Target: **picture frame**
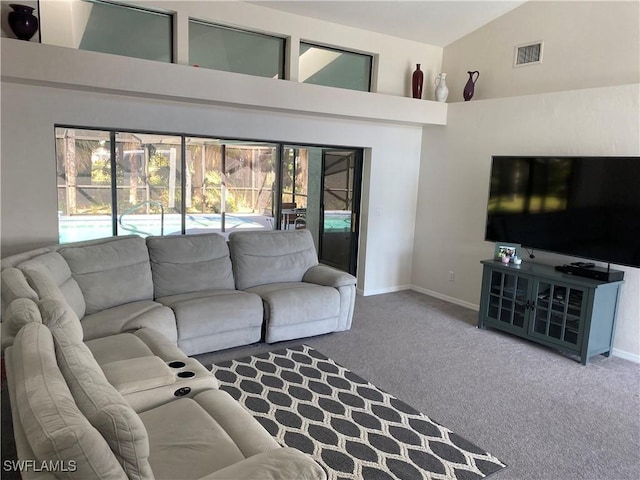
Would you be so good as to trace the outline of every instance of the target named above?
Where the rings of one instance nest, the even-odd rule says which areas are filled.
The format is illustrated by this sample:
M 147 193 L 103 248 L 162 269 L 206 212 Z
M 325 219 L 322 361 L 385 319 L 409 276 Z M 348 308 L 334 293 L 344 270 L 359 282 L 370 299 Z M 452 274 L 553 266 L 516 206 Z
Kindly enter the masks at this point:
M 501 261 L 504 256 L 515 257 L 520 257 L 521 245 L 512 243 L 502 242 L 496 242 L 494 252 L 494 260 Z

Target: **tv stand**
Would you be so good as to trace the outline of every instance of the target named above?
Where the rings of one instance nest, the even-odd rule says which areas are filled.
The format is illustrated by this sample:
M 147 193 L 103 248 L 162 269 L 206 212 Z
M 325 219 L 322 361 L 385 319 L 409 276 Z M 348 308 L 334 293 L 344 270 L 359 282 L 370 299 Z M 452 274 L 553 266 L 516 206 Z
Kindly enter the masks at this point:
M 612 348 L 619 297 L 623 281 L 605 282 L 560 272 L 553 267 L 526 262 L 520 265 L 506 264 L 493 260 L 484 260 L 483 265 L 483 278 L 478 327 L 484 329 L 488 327 L 498 329 L 529 340 L 579 357 L 580 362 L 585 366 L 591 357 L 600 354 L 609 356 Z

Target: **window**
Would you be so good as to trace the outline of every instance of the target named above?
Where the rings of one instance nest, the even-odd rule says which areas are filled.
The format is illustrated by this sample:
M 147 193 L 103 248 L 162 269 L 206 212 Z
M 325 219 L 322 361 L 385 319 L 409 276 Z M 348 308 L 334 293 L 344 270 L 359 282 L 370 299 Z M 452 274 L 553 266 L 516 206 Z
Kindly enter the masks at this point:
M 276 145 L 268 144 L 227 141 L 206 138 L 188 137 L 186 141 L 186 177 L 185 181 L 186 223 L 186 233 L 194 233 L 213 228 L 225 232 L 241 229 L 271 229 L 273 225 L 273 192 L 276 176 L 276 166 L 277 150 Z
M 168 14 L 139 8 L 98 1 L 91 1 L 83 0 L 80 4 L 78 9 L 82 14 L 77 16 L 74 27 L 81 29 L 80 49 L 146 59 L 171 63 L 173 59 L 172 48 L 172 16 Z
M 309 151 L 307 148 L 285 147 L 282 162 L 282 203 L 296 204 L 296 208 L 307 208 L 309 165 Z
M 189 64 L 212 69 L 280 79 L 284 78 L 285 40 L 282 38 L 219 26 L 195 20 L 189 20 Z
M 237 229 L 273 229 L 273 209 L 277 162 L 277 145 L 261 143 L 225 141 L 213 139 L 150 133 L 108 131 L 57 127 L 56 135 L 59 241 L 63 243 L 120 235 L 137 234 L 141 236 L 212 232 L 224 233 Z
M 115 186 L 117 193 L 117 235 L 139 234 L 143 236 L 182 233 L 182 161 L 181 150 L 182 138 L 178 136 L 138 133 L 123 133 L 119 132 L 115 134 L 116 146 L 115 167 L 116 171 Z
M 318 46 L 302 42 L 300 46 L 299 67 L 299 82 L 356 90 L 363 91 L 369 91 L 372 65 L 372 56 L 349 52 L 331 48 Z
M 111 236 L 114 232 L 112 224 L 113 213 L 112 202 L 111 132 L 61 128 L 56 128 L 56 147 L 59 235 L 59 243 L 64 243 Z

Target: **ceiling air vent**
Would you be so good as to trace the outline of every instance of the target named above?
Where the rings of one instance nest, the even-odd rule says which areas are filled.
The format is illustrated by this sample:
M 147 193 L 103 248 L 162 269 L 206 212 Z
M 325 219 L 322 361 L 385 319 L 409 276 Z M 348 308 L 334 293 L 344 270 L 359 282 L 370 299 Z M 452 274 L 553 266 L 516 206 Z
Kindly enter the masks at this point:
M 542 62 L 543 42 L 536 42 L 529 44 L 516 46 L 515 51 L 514 66 L 521 66 L 534 64 L 538 64 Z

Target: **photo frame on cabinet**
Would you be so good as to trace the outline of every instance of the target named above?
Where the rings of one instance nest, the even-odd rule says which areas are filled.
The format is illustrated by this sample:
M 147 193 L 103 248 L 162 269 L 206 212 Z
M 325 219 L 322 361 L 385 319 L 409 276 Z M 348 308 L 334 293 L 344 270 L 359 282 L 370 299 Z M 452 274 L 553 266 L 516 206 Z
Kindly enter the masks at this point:
M 495 245 L 494 256 L 494 260 L 501 261 L 505 256 L 511 258 L 516 257 L 520 257 L 520 253 L 521 245 L 512 243 L 502 242 L 496 242 Z

